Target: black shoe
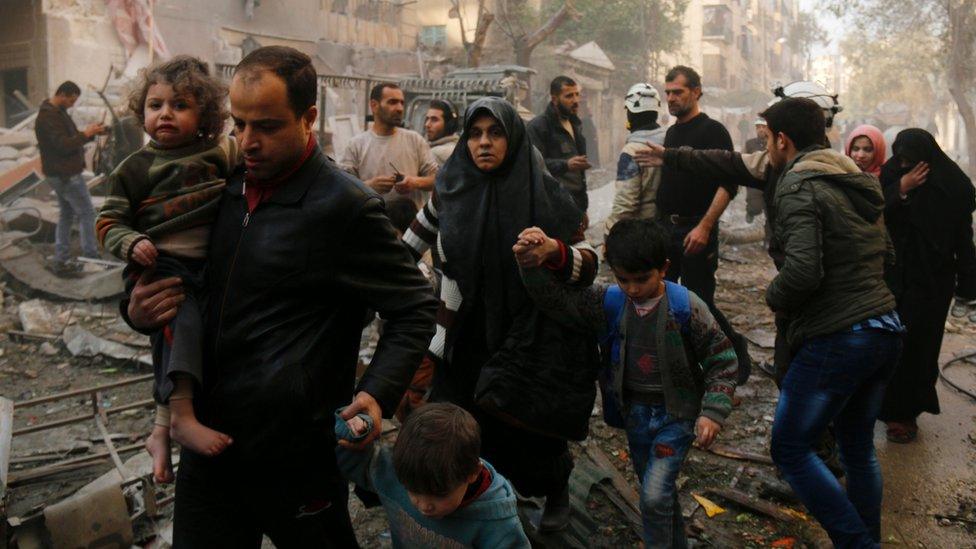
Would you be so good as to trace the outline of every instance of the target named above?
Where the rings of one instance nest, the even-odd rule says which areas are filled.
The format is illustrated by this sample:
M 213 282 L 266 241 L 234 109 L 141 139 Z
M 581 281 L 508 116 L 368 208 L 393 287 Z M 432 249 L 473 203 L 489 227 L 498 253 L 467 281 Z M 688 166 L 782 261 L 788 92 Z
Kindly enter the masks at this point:
M 547 496 L 546 502 L 543 514 L 539 524 L 539 532 L 550 532 L 564 529 L 568 525 L 570 513 L 569 496 L 569 489 L 568 484 L 559 493 Z
M 47 263 L 47 269 L 60 278 L 79 278 L 82 268 L 80 264 L 72 262 L 64 262 L 52 260 Z

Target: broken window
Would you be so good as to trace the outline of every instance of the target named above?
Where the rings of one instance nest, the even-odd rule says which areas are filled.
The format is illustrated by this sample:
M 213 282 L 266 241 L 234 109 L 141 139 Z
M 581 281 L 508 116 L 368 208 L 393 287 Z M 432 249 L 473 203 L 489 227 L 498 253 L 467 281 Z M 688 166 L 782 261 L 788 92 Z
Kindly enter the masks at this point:
M 437 48 L 446 46 L 446 25 L 434 25 L 421 27 L 420 33 L 418 39 L 421 45 L 428 48 Z

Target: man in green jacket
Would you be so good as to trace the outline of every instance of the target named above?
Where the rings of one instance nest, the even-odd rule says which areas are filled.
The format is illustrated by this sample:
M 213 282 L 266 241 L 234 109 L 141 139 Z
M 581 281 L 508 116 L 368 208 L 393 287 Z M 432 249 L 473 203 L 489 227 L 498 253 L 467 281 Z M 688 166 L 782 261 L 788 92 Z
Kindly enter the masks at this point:
M 785 312 L 790 321 L 786 334 L 795 356 L 783 381 L 772 432 L 771 457 L 810 513 L 819 520 L 837 547 L 877 547 L 880 539 L 881 475 L 873 445 L 873 429 L 887 382 L 900 355 L 902 326 L 895 310 L 895 300 L 882 279 L 889 248 L 883 219 L 884 201 L 878 181 L 860 170 L 850 159 L 821 145 L 825 128 L 821 108 L 811 100 L 790 98 L 771 106 L 762 115 L 768 124 L 767 145 L 770 163 L 783 171 L 776 184 L 773 231 L 784 252 L 783 266 L 766 291 L 766 301 L 775 312 Z M 846 492 L 812 448 L 831 421 L 848 477 Z

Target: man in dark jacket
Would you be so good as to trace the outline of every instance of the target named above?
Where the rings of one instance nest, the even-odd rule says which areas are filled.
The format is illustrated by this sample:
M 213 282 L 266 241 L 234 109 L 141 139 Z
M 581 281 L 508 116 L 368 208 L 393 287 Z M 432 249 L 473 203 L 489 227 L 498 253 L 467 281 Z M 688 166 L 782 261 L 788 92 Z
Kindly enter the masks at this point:
M 769 128 L 767 147 L 770 163 L 783 172 L 776 184 L 773 228 L 784 255 L 782 267 L 766 291 L 766 301 L 773 311 L 784 311 L 790 320 L 786 336 L 795 354 L 784 379 L 772 431 L 771 457 L 802 502 L 828 533 L 836 547 L 876 547 L 880 541 L 881 473 L 874 451 L 873 434 L 885 387 L 899 358 L 903 328 L 895 310 L 895 301 L 883 278 L 889 247 L 883 216 L 885 203 L 878 180 L 862 171 L 847 156 L 822 146 L 825 127 L 820 107 L 812 100 L 787 98 L 763 112 Z M 832 421 L 848 476 L 846 491 L 814 452 L 814 445 Z
M 266 47 L 253 51 L 237 66 L 230 89 L 231 111 L 246 170 L 229 179 L 212 232 L 207 274 L 210 299 L 205 315 L 205 382 L 194 401 L 200 422 L 230 435 L 234 444 L 214 459 L 183 450 L 177 480 L 174 545 L 180 547 L 259 547 L 264 533 L 279 547 L 356 547 L 347 508 L 348 485 L 340 479 L 335 460 L 334 411 L 345 404 L 344 419 L 361 412 L 371 416 L 375 426 L 366 443 L 378 437 L 382 418 L 393 414 L 432 336 L 437 303 L 431 289 L 387 219 L 380 196 L 323 156 L 311 133 L 316 116 L 316 74 L 308 56 L 288 47 Z M 180 298 L 178 279 L 138 283 L 125 310 L 132 325 L 142 328 L 155 326 L 171 317 Z M 357 384 L 355 377 L 362 323 L 367 308 L 375 310 L 387 321 L 372 362 Z
M 60 213 L 56 232 L 55 253 L 51 267 L 56 274 L 62 275 L 78 270 L 78 265 L 69 265 L 70 255 L 70 235 L 75 219 L 79 222 L 82 255 L 86 257 L 98 257 L 98 252 L 94 226 L 95 214 L 90 195 L 81 174 L 85 167 L 84 145 L 95 136 L 105 131 L 103 124 L 91 124 L 80 132 L 66 110 L 72 107 L 80 96 L 81 90 L 74 82 L 66 81 L 59 86 L 54 96 L 42 102 L 35 123 L 35 130 L 44 173 L 47 181 L 57 195 Z
M 527 124 L 527 129 L 531 142 L 542 154 L 548 170 L 572 196 L 576 204 L 585 214 L 589 203 L 586 181 L 585 171 L 591 168 L 586 156 L 586 141 L 583 134 L 581 121 L 578 116 L 581 97 L 580 87 L 574 80 L 565 76 L 558 76 L 551 82 L 550 89 L 551 100 L 544 113 L 537 116 Z

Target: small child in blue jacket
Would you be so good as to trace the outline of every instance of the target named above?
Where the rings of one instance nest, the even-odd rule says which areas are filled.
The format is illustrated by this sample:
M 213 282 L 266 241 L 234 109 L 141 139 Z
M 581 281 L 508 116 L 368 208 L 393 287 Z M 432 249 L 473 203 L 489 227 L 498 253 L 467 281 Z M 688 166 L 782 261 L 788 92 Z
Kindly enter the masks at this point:
M 454 404 L 436 403 L 423 406 L 412 413 L 405 423 L 392 450 L 380 445 L 371 445 L 361 452 L 338 446 L 336 450 L 339 467 L 347 479 L 378 494 L 387 513 L 394 548 L 459 547 L 517 549 L 530 548 L 517 514 L 515 492 L 508 481 L 480 458 L 480 428 L 471 414 Z M 346 422 L 336 413 L 336 439 L 355 442 L 365 437 L 373 427 L 368 416 L 361 414 Z

